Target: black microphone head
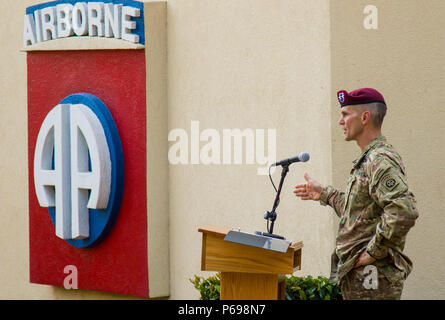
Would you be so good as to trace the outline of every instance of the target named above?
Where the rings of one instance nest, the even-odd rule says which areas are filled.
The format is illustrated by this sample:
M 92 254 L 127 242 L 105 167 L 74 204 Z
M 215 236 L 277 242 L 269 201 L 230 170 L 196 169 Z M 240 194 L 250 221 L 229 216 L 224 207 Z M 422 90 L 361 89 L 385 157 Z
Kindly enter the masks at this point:
M 298 156 L 301 162 L 306 162 L 310 159 L 310 155 L 306 152 L 301 152 Z

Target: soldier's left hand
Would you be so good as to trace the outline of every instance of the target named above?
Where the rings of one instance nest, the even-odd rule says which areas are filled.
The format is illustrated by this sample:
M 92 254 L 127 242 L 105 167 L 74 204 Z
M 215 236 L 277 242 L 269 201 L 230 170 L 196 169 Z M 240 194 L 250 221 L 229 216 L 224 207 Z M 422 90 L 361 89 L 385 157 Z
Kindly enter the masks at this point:
M 362 252 L 362 253 L 359 257 L 354 266 L 354 268 L 358 268 L 358 267 L 367 265 L 372 263 L 377 260 L 376 259 L 369 255 L 366 251 L 366 250 Z

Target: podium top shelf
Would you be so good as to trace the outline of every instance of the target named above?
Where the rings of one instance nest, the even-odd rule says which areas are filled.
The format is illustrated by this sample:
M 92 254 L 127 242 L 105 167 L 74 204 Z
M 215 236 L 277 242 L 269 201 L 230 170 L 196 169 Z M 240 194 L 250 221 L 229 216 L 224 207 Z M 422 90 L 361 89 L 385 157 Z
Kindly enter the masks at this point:
M 205 227 L 199 228 L 198 231 L 207 234 L 211 234 L 216 236 L 225 237 L 231 229 L 218 226 L 207 226 Z M 303 242 L 301 241 L 297 241 L 299 242 L 292 242 L 292 243 L 289 247 L 294 251 L 295 251 L 302 248 L 303 246 Z
M 225 236 L 230 230 L 231 229 L 217 226 L 206 226 L 208 227 L 199 228 L 198 231 L 204 233 L 209 233 L 217 235 Z

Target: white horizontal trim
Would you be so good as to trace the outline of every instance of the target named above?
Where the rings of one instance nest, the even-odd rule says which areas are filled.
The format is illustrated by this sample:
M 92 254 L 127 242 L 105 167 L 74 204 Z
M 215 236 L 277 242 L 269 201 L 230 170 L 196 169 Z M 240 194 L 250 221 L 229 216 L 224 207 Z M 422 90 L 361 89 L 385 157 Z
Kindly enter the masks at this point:
M 97 37 L 82 36 L 80 37 L 73 37 L 56 39 L 49 41 L 40 42 L 26 47 L 21 49 L 21 51 L 47 51 L 80 50 L 92 50 L 115 49 L 144 49 L 146 45 L 136 44 L 126 41 L 120 39 Z

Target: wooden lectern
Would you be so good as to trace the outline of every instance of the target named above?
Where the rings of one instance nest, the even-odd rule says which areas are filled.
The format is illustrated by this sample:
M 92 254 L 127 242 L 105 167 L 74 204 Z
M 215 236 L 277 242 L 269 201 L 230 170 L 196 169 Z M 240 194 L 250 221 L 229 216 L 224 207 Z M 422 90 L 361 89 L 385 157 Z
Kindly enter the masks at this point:
M 285 253 L 270 250 L 238 243 L 223 240 L 230 230 L 225 228 L 211 226 L 197 229 L 202 233 L 202 251 L 201 270 L 206 271 L 217 271 L 221 272 L 221 283 L 220 300 L 268 300 L 285 299 L 285 282 L 278 279 L 286 274 L 291 274 L 296 270 L 301 269 L 301 253 L 303 245 L 301 241 L 291 244 Z

